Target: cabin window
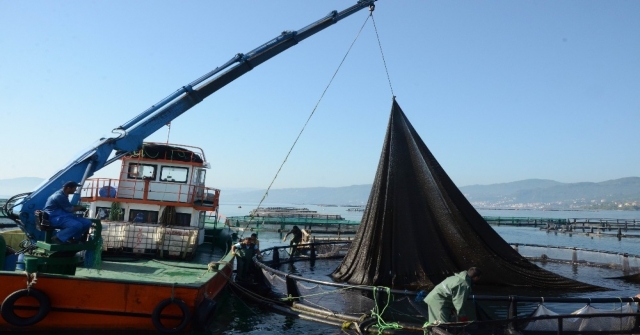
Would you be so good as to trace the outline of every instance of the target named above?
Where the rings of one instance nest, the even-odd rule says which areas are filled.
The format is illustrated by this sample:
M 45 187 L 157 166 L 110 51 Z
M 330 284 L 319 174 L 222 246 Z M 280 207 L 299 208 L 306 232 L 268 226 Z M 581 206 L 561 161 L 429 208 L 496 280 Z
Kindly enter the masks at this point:
M 188 179 L 188 168 L 164 166 L 161 168 L 160 181 L 169 182 L 182 183 L 186 183 Z
M 206 170 L 202 169 L 199 169 L 198 172 L 197 184 L 202 185 L 206 184 L 205 183 L 206 177 Z
M 177 226 L 182 226 L 186 227 L 190 226 L 191 216 L 191 214 L 187 213 L 176 213 L 175 224 Z
M 130 222 L 139 223 L 158 223 L 158 211 L 153 211 L 139 210 L 131 209 L 129 212 L 129 217 L 128 221 Z
M 144 164 L 130 163 L 128 171 L 128 178 L 133 179 L 144 179 L 155 180 L 156 176 L 157 166 L 153 165 Z

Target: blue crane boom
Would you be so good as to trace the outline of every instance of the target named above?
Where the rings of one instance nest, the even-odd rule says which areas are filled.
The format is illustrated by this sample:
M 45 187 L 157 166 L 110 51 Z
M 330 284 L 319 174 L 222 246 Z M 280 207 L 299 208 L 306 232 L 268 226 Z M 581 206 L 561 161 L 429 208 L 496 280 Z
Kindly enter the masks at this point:
M 118 136 L 98 139 L 87 151 L 80 154 L 67 165 L 29 194 L 14 202 L 12 210 L 7 214 L 16 221 L 23 231 L 32 239 L 42 239 L 43 235 L 35 227 L 34 211 L 43 208 L 48 197 L 54 192 L 60 189 L 66 181 L 79 181 L 81 185 L 88 178 L 107 165 L 117 160 L 127 153 L 140 149 L 144 139 L 206 98 L 229 83 L 266 61 L 300 42 L 364 8 L 373 7 L 376 0 L 358 0 L 356 4 L 340 12 L 333 11 L 321 19 L 297 31 L 287 31 L 246 54 L 238 54 L 230 60 L 175 92 L 112 131 Z M 80 187 L 71 200 L 74 205 L 80 200 Z M 19 218 L 15 214 L 14 209 L 19 211 Z M 109 158 L 114 153 L 113 157 Z

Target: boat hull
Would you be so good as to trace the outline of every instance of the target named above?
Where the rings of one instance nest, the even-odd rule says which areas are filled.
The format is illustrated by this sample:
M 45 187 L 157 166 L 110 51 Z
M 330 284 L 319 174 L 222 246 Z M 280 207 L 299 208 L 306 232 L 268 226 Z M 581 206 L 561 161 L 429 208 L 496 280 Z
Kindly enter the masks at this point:
M 198 308 L 212 308 L 210 301 L 215 299 L 227 284 L 227 278 L 231 278 L 233 255 L 227 255 L 219 263 L 219 269 L 207 270 L 203 265 L 202 277 L 193 283 L 186 283 L 182 277 L 175 283 L 170 284 L 165 281 L 154 282 L 147 277 L 144 281 L 124 280 L 101 278 L 98 272 L 92 277 L 39 274 L 32 288 L 45 294 L 50 300 L 50 310 L 42 320 L 32 325 L 24 326 L 17 326 L 8 322 L 4 318 L 0 318 L 0 330 L 20 331 L 73 330 L 159 330 L 152 320 L 154 311 L 162 326 L 169 330 L 180 327 L 184 330 L 202 328 L 207 320 L 203 320 L 202 316 L 210 315 L 212 311 L 203 311 Z M 0 298 L 4 301 L 14 292 L 28 288 L 25 273 L 0 271 Z M 24 297 L 15 301 L 14 313 L 22 318 L 28 318 L 34 315 L 39 307 L 38 301 L 31 297 Z M 182 301 L 188 310 L 187 316 L 180 309 L 178 303 L 164 302 L 169 305 L 159 312 L 158 305 L 171 298 Z M 202 302 L 208 300 L 208 304 Z

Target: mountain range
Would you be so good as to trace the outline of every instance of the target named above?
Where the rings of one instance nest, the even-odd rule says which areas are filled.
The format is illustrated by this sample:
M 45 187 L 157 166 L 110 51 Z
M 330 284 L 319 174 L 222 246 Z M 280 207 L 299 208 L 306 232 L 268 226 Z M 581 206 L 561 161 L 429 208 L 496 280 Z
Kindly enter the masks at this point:
M 640 177 L 629 177 L 596 183 L 592 182 L 563 183 L 550 180 L 532 179 L 508 183 L 488 185 L 476 185 L 460 187 L 460 189 L 475 207 L 500 208 L 525 208 L 566 209 L 570 208 L 583 209 L 610 209 L 628 207 L 623 209 L 640 209 Z
M 611 209 L 615 208 L 630 209 L 640 209 L 640 177 L 629 177 L 597 183 L 593 182 L 565 183 L 542 179 L 530 179 L 506 183 L 486 185 L 473 185 L 460 187 L 461 191 L 474 206 L 480 208 L 543 208 L 547 209 L 592 208 Z M 366 205 L 371 188 L 371 184 L 340 187 L 323 187 L 271 189 L 265 202 L 270 203 L 319 204 L 354 205 Z M 7 198 L 13 195 L 32 190 L 42 182 L 41 178 L 26 177 L 10 179 L 0 179 L 0 198 Z M 222 189 L 221 201 L 225 203 L 258 203 L 266 191 L 254 189 Z

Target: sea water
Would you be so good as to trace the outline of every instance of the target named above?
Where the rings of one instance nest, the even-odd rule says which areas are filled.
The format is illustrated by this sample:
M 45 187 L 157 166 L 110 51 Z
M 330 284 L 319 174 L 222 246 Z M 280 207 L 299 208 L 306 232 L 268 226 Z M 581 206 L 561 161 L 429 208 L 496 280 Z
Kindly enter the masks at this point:
M 213 334 L 345 334 L 345 332 L 335 327 L 290 317 L 264 310 L 259 306 L 242 300 L 229 293 L 221 302 L 214 322 L 208 333 Z M 546 231 L 535 227 L 522 227 L 492 226 L 508 243 L 534 244 L 554 246 L 567 246 L 640 255 L 640 238 L 623 238 L 619 240 L 615 237 L 607 236 L 588 236 L 577 234 L 572 235 Z M 482 216 L 545 218 L 557 218 L 568 219 L 575 218 L 640 220 L 640 212 L 632 211 L 552 211 L 530 210 L 478 210 Z M 602 278 L 607 276 L 602 269 L 582 267 L 578 268 L 550 263 L 541 266 L 550 271 L 557 272 L 576 279 L 585 278 Z M 288 204 L 262 204 L 261 207 L 303 207 L 325 214 L 339 214 L 348 220 L 360 220 L 364 212 L 348 211 L 349 207 L 331 207 L 312 205 Z M 607 287 L 616 287 L 615 291 L 598 292 L 590 295 L 605 297 L 628 297 L 640 293 L 640 286 L 601 279 L 599 285 Z M 255 203 L 220 204 L 220 213 L 229 216 L 248 215 L 251 209 L 258 207 Z M 262 233 L 259 236 L 262 249 L 273 246 L 282 245 L 280 233 Z M 295 272 L 304 272 L 306 266 L 302 264 L 295 266 Z M 315 271 L 327 271 L 327 281 L 332 269 L 319 269 L 317 265 Z

